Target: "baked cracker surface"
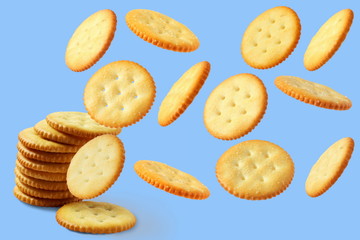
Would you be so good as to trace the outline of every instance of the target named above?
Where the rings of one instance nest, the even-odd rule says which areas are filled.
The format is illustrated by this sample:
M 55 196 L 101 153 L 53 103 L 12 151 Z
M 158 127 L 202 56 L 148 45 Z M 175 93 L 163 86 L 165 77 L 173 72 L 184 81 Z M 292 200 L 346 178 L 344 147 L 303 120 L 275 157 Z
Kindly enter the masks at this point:
M 75 196 L 81 199 L 88 199 L 96 197 L 102 194 L 110 188 L 115 182 L 119 176 L 123 168 L 125 159 L 125 151 L 122 143 L 120 139 L 113 135 L 102 135 L 93 139 L 83 146 L 75 155 L 70 164 L 66 178 L 69 190 Z
M 155 84 L 151 75 L 143 66 L 131 61 L 115 61 L 101 68 L 91 77 L 86 86 L 84 92 L 84 104 L 89 114 L 94 120 L 103 125 L 110 127 L 125 127 L 133 124 L 139 121 L 147 114 L 154 102 L 156 91 Z
M 187 173 L 181 171 L 166 164 L 154 161 L 146 160 L 141 160 L 136 162 L 134 166 L 134 170 L 138 175 L 142 179 L 155 187 L 175 195 L 192 199 L 200 200 L 208 198 L 210 196 L 210 192 L 206 186 L 201 183 L 198 179 Z
M 249 200 L 262 200 L 271 198 L 276 196 L 283 192 L 291 183 L 294 175 L 294 164 L 289 154 L 279 146 L 271 142 L 260 140 L 248 140 L 235 145 L 227 150 L 219 159 L 216 165 L 216 175 L 219 182 L 225 190 L 237 197 Z
M 115 233 L 125 231 L 133 227 L 136 223 L 136 217 L 130 211 L 123 207 L 113 204 L 104 202 L 82 201 L 84 202 L 72 203 L 62 206 L 56 213 L 56 221 L 62 226 L 70 230 L 74 231 L 98 234 Z
M 351 108 L 352 104 L 351 100 L 327 86 L 306 80 L 298 77 L 290 76 L 280 76 L 275 79 L 274 83 L 281 91 L 290 96 L 296 99 L 309 104 L 324 108 L 336 110 L 346 110 Z
M 312 71 L 316 70 L 320 68 L 328 61 L 329 61 L 339 48 L 345 39 L 349 31 L 353 21 L 354 15 L 352 10 L 348 9 L 343 9 L 335 14 L 331 17 L 324 23 L 313 37 L 310 42 L 304 55 L 304 65 L 307 70 Z
M 80 112 L 55 112 L 50 114 L 46 117 L 47 123 L 52 127 L 60 131 L 77 136 L 82 137 L 89 138 L 93 138 L 100 135 L 107 134 L 112 134 L 116 135 L 121 132 L 121 128 L 112 128 L 104 126 L 98 123 L 91 118 L 88 113 Z
M 152 44 L 165 49 L 181 52 L 190 52 L 195 50 L 199 47 L 200 43 L 197 37 L 191 30 L 181 23 L 165 15 L 155 11 L 143 9 L 136 9 L 128 12 L 125 19 L 128 26 L 135 34 L 144 40 Z
M 158 121 L 161 126 L 165 126 L 169 125 L 177 119 L 187 108 L 192 102 L 200 90 L 204 83 L 207 78 L 210 71 L 210 63 L 206 61 L 198 63 L 194 65 L 182 75 L 178 81 L 174 84 L 162 102 L 159 110 L 158 117 Z
M 101 10 L 93 14 L 81 23 L 75 31 L 69 41 L 66 49 L 65 58 L 66 65 L 72 70 L 78 72 L 83 71 L 93 66 L 105 53 L 109 47 L 113 39 L 116 29 L 116 25 L 117 21 L 115 13 L 108 9 Z
M 241 51 L 243 58 L 247 64 L 254 68 L 261 69 L 266 69 L 274 67 L 284 61 L 295 49 L 300 38 L 301 28 L 300 20 L 295 11 L 290 8 L 283 6 L 272 8 L 262 13 L 250 23 L 243 36 L 241 47 Z
M 245 135 L 254 129 L 264 116 L 267 106 L 267 92 L 264 84 L 259 78 L 251 74 L 238 74 L 225 80 L 214 89 L 209 96 L 206 102 L 204 110 L 204 122 L 207 129 L 214 137 L 224 140 L 231 140 L 239 138 Z
M 312 197 L 317 197 L 321 195 L 331 188 L 342 174 L 351 158 L 354 147 L 354 141 L 351 137 L 347 137 L 339 140 L 332 145 L 322 154 L 318 160 L 314 165 L 311 170 L 306 181 L 305 188 L 308 195 Z

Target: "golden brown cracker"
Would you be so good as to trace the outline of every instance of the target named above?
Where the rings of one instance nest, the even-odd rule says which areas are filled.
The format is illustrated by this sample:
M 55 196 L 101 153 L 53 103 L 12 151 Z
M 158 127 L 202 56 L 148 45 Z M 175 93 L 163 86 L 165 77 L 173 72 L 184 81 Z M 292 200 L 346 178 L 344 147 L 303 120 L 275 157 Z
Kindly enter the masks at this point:
M 33 127 L 22 130 L 19 134 L 18 137 L 20 142 L 25 146 L 29 148 L 47 152 L 66 153 L 75 153 L 80 147 L 81 146 L 63 144 L 47 140 L 41 137 L 36 132 Z
M 348 163 L 351 158 L 354 147 L 354 141 L 351 137 L 347 137 L 339 140 L 332 145 L 322 154 L 318 160 L 314 165 L 311 170 L 306 181 L 305 188 L 308 195 L 312 197 L 317 197 L 321 195 L 331 188 L 342 174 Z
M 23 183 L 32 187 L 40 189 L 57 191 L 61 191 L 68 190 L 68 189 L 66 181 L 60 182 L 48 181 L 42 180 L 27 176 L 23 174 L 16 168 L 15 169 L 15 175 L 18 180 Z
M 267 91 L 262 81 L 254 75 L 250 74 L 238 74 L 227 79 L 218 85 L 211 93 L 206 102 L 204 110 L 204 122 L 207 129 L 214 137 L 225 140 L 231 140 L 239 138 L 245 135 L 254 129 L 261 120 L 267 108 Z
M 49 199 L 63 199 L 74 198 L 74 196 L 67 190 L 62 191 L 48 190 L 40 189 L 27 185 L 16 178 L 15 181 L 16 185 L 19 189 L 23 193 L 33 197 Z
M 89 138 L 83 138 L 61 132 L 55 129 L 50 126 L 49 125 L 46 120 L 43 120 L 39 122 L 34 126 L 34 129 L 38 135 L 39 135 L 43 138 L 48 140 L 60 143 L 74 145 L 82 145 L 86 143 L 86 142 L 90 140 Z
M 100 135 L 107 134 L 112 134 L 116 135 L 121 132 L 121 128 L 110 128 L 102 125 L 93 120 L 87 113 L 79 112 L 56 112 L 50 114 L 46 117 L 47 123 L 52 127 L 62 132 L 81 137 L 88 138 L 93 138 Z
M 288 76 L 280 76 L 275 79 L 274 83 L 281 91 L 290 96 L 300 101 L 320 107 L 329 109 L 338 110 L 346 110 L 352 107 L 352 101 L 345 96 L 324 85 L 302 79 L 298 77 Z
M 47 172 L 60 173 L 66 173 L 69 165 L 69 163 L 51 163 L 40 161 L 35 160 L 33 159 L 27 158 L 19 152 L 18 152 L 17 156 L 17 160 L 24 166 L 31 169 L 39 171 Z
M 119 176 L 123 168 L 125 157 L 125 151 L 122 142 L 115 135 L 103 135 L 93 139 L 83 146 L 75 155 L 70 164 L 67 174 L 67 181 L 70 192 L 75 196 L 82 199 L 88 199 L 96 197 L 102 194 L 112 186 Z
M 159 110 L 158 117 L 158 121 L 161 126 L 165 126 L 169 125 L 177 119 L 187 108 L 192 102 L 198 93 L 207 78 L 210 71 L 210 63 L 206 61 L 198 63 L 194 65 L 182 75 L 178 81 L 174 84 L 162 102 Z
M 56 173 L 44 172 L 31 169 L 24 166 L 17 160 L 16 163 L 16 168 L 23 174 L 27 176 L 42 180 L 59 182 L 66 181 L 66 173 Z
M 143 9 L 135 9 L 127 13 L 126 18 L 126 22 L 131 31 L 144 40 L 152 44 L 162 48 L 174 51 L 183 52 L 190 52 L 195 50 L 199 47 L 200 43 L 197 37 L 191 30 L 181 23 L 165 15 L 155 11 Z
M 332 57 L 340 47 L 347 35 L 349 31 L 352 24 L 354 15 L 352 10 L 348 9 L 343 9 L 335 14 L 324 23 L 313 37 L 310 42 L 304 55 L 304 67 L 310 71 L 314 71 L 322 67 L 326 62 L 332 58 Z
M 99 234 L 122 232 L 131 228 L 135 225 L 136 221 L 136 217 L 128 210 L 124 208 L 114 204 L 102 202 L 83 201 L 85 202 L 71 203 L 66 205 L 62 207 L 57 211 L 56 215 L 56 219 L 59 224 L 64 227 L 70 230 L 74 231 Z
M 78 72 L 83 71 L 93 66 L 105 53 L 109 47 L 113 39 L 116 29 L 116 25 L 117 21 L 115 13 L 108 9 L 101 10 L 93 14 L 81 23 L 75 31 L 69 41 L 66 49 L 65 58 L 66 65 L 72 70 Z
M 19 200 L 25 203 L 32 205 L 43 207 L 57 207 L 72 202 L 76 202 L 80 200 L 76 198 L 60 199 L 48 199 L 33 197 L 26 194 L 20 191 L 16 185 L 13 191 L 15 197 Z
M 274 197 L 283 192 L 290 184 L 294 175 L 294 164 L 289 154 L 279 146 L 270 142 L 259 140 L 249 140 L 238 144 L 227 150 L 219 159 L 216 166 L 216 175 L 219 182 L 225 190 L 237 197 L 250 200 L 262 200 Z
M 17 148 L 19 152 L 23 155 L 28 158 L 33 159 L 40 161 L 54 163 L 69 163 L 74 155 L 74 153 L 56 153 L 40 151 L 26 147 L 19 141 L 17 145 Z
M 153 79 L 147 70 L 135 62 L 127 61 L 116 61 L 105 66 L 96 72 L 90 79 L 85 87 L 84 96 L 84 104 L 89 114 L 94 120 L 103 125 L 110 127 L 125 127 L 133 124 L 142 119 L 150 109 L 154 101 L 156 92 L 155 85 Z
M 200 200 L 208 198 L 210 196 L 210 192 L 207 187 L 194 177 L 189 174 L 169 166 L 163 163 L 147 160 L 141 160 L 136 162 L 134 166 L 135 171 L 138 175 L 142 179 L 155 187 L 175 195 L 192 199 Z
M 247 64 L 254 68 L 261 69 L 266 69 L 274 67 L 284 61 L 295 49 L 300 38 L 301 29 L 300 20 L 295 11 L 288 7 L 280 6 L 268 10 L 259 15 L 256 19 L 252 21 L 244 33 L 241 46 L 241 52 L 244 59 Z

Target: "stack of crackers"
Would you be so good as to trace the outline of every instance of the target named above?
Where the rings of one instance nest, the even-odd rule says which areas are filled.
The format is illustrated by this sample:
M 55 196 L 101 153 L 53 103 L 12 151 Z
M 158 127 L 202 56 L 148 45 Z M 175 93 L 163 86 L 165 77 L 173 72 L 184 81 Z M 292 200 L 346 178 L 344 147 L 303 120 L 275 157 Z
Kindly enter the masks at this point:
M 87 142 L 96 135 L 108 133 L 118 134 L 121 129 L 113 129 L 101 126 L 91 119 L 86 113 L 68 112 L 57 112 L 59 113 L 48 114 L 47 119 L 39 122 L 33 127 L 25 129 L 19 133 L 18 137 L 19 141 L 17 145 L 18 150 L 15 170 L 16 180 L 15 178 L 16 186 L 13 192 L 17 198 L 22 201 L 32 205 L 48 207 L 60 206 L 68 202 L 80 201 L 69 191 L 66 178 L 69 165 L 76 152 Z M 80 130 L 86 124 L 88 125 L 85 132 Z M 102 132 L 94 128 L 99 126 L 103 129 Z M 78 117 L 77 123 L 74 116 Z

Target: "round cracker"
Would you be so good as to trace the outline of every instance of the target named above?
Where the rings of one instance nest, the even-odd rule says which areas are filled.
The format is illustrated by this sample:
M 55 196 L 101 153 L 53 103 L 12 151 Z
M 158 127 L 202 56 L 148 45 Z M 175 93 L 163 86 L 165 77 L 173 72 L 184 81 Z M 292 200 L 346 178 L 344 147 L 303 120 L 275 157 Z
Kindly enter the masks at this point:
M 88 199 L 96 197 L 102 194 L 112 186 L 119 176 L 123 168 L 125 156 L 125 151 L 122 143 L 120 139 L 113 135 L 103 135 L 93 139 L 83 146 L 75 155 L 70 164 L 67 174 L 67 182 L 70 192 L 75 196 L 82 199 Z
M 332 58 L 332 57 L 340 47 L 347 35 L 349 31 L 352 24 L 354 15 L 352 10 L 348 9 L 343 9 L 335 14 L 331 17 L 322 25 L 318 31 L 313 37 L 310 42 L 304 55 L 304 65 L 307 70 L 312 71 L 316 70 L 322 67 L 326 62 Z
M 109 64 L 98 70 L 90 79 L 85 87 L 84 96 L 84 104 L 89 114 L 94 120 L 103 125 L 110 127 L 125 127 L 133 124 L 142 119 L 150 109 L 154 101 L 156 92 L 153 79 L 147 70 L 135 62 L 127 61 L 117 61 Z
M 156 46 L 166 49 L 174 51 L 183 52 L 190 52 L 195 50 L 201 45 L 196 35 L 188 28 L 184 25 L 177 21 L 165 15 L 155 11 L 143 9 L 136 9 L 128 12 L 125 19 L 128 26 L 137 36 L 150 43 Z
M 133 227 L 136 223 L 136 217 L 128 210 L 120 206 L 109 203 L 101 202 L 83 201 L 85 202 L 71 203 L 66 205 L 60 208 L 56 213 L 56 219 L 59 224 L 64 227 L 70 230 L 74 231 L 90 233 L 100 234 L 121 232 L 129 229 Z
M 141 160 L 136 162 L 134 166 L 134 170 L 138 175 L 142 179 L 155 187 L 175 195 L 192 199 L 201 200 L 208 198 L 210 196 L 210 192 L 206 186 L 204 185 L 197 179 L 191 175 L 163 163 L 147 160 Z
M 62 132 L 81 137 L 88 138 L 93 138 L 100 135 L 107 134 L 112 134 L 117 135 L 121 132 L 121 128 L 110 128 L 102 125 L 93 120 L 87 113 L 79 112 L 56 112 L 48 115 L 46 118 L 47 123 L 52 127 Z
M 25 203 L 36 206 L 45 207 L 56 207 L 61 206 L 68 203 L 80 201 L 76 198 L 60 199 L 48 199 L 33 197 L 26 194 L 20 191 L 16 185 L 13 191 L 15 197 L 19 200 Z
M 224 81 L 215 88 L 207 99 L 204 110 L 204 122 L 207 129 L 214 137 L 225 140 L 231 140 L 239 138 L 245 135 L 254 129 L 261 120 L 267 108 L 267 94 L 266 89 L 262 81 L 254 75 L 250 74 L 241 74 L 230 77 Z
M 31 169 L 24 166 L 17 160 L 16 161 L 16 168 L 23 174 L 27 176 L 42 180 L 48 181 L 52 181 L 59 182 L 66 181 L 66 174 L 64 173 L 56 173 L 44 172 Z
M 307 194 L 311 197 L 317 197 L 321 195 L 331 188 L 342 174 L 351 158 L 354 147 L 354 141 L 351 137 L 347 137 L 339 140 L 332 145 L 322 154 L 318 160 L 314 165 L 311 170 L 306 181 L 305 188 Z
M 46 120 L 43 120 L 39 122 L 34 126 L 34 130 L 43 138 L 52 141 L 65 144 L 76 145 L 82 145 L 91 139 L 89 139 L 80 137 L 64 133 L 57 130 L 53 128 L 48 124 Z
M 271 198 L 276 196 L 283 192 L 290 184 L 294 175 L 294 164 L 289 154 L 279 146 L 273 143 L 261 140 L 249 140 L 238 144 L 227 150 L 219 159 L 216 166 L 216 175 L 219 182 L 225 190 L 237 197 L 249 200 L 262 200 Z
M 165 126 L 169 125 L 177 119 L 187 108 L 192 102 L 196 96 L 206 80 L 210 71 L 210 63 L 206 61 L 198 63 L 194 65 L 182 75 L 178 81 L 174 84 L 162 102 L 159 110 L 158 117 L 158 121 L 161 126 Z
M 324 108 L 336 110 L 346 110 L 352 107 L 352 101 L 345 96 L 324 85 L 302 79 L 298 77 L 288 76 L 280 76 L 275 79 L 274 83 L 281 91 L 290 96 L 296 99 L 309 104 Z
M 75 153 L 80 147 L 80 146 L 64 144 L 59 143 L 47 140 L 43 138 L 39 135 L 36 132 L 33 127 L 25 129 L 19 133 L 18 138 L 21 143 L 25 146 L 29 148 L 47 152 L 66 153 Z
M 68 190 L 67 184 L 66 181 L 60 182 L 47 181 L 38 179 L 31 177 L 27 176 L 23 174 L 16 168 L 15 169 L 15 175 L 19 180 L 20 181 L 25 184 L 35 188 L 47 190 L 60 191 Z
M 261 69 L 266 69 L 274 67 L 284 61 L 295 49 L 300 38 L 301 30 L 300 20 L 295 11 L 288 7 L 280 6 L 268 10 L 259 15 L 259 16 L 250 23 L 243 36 L 241 47 L 241 51 L 243 58 L 247 64 L 254 68 Z
M 63 191 L 45 190 L 32 187 L 23 183 L 18 179 L 16 177 L 15 181 L 16 185 L 19 189 L 23 193 L 33 197 L 49 199 L 63 199 L 74 198 L 74 196 L 67 190 Z
M 44 172 L 61 173 L 66 173 L 69 165 L 69 163 L 51 163 L 40 161 L 35 160 L 33 159 L 27 158 L 19 152 L 18 152 L 17 156 L 17 160 L 24 166 L 31 169 Z
M 17 148 L 19 152 L 23 155 L 28 158 L 33 159 L 40 161 L 54 163 L 69 163 L 74 155 L 74 153 L 55 153 L 40 151 L 26 147 L 19 141 L 17 145 Z
M 81 23 L 75 31 L 69 41 L 66 49 L 65 58 L 66 65 L 72 70 L 76 72 L 83 71 L 93 66 L 105 53 L 109 47 L 114 37 L 117 21 L 115 13 L 108 9 L 101 10 L 93 14 Z

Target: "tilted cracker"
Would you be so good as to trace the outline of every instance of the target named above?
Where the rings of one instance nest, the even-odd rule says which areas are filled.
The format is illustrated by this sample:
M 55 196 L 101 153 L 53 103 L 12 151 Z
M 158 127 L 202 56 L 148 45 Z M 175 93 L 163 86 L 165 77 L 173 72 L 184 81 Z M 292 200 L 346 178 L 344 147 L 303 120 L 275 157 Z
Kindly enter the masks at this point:
M 131 31 L 144 40 L 152 44 L 165 49 L 181 52 L 190 52 L 195 50 L 199 47 L 200 43 L 198 39 L 194 33 L 188 28 L 184 25 L 173 19 L 165 15 L 155 11 L 143 9 L 136 9 L 128 12 L 126 16 L 126 22 Z
M 109 47 L 113 39 L 116 29 L 116 25 L 117 21 L 115 13 L 108 9 L 101 10 L 91 15 L 78 26 L 68 43 L 66 50 L 65 59 L 67 66 L 72 70 L 78 72 L 83 71 L 93 66 L 105 53 Z
M 110 128 L 102 125 L 93 120 L 87 113 L 79 112 L 56 112 L 50 114 L 46 117 L 47 123 L 52 127 L 62 132 L 81 137 L 90 138 L 105 134 L 112 134 L 117 135 L 121 132 L 121 128 Z
M 256 19 L 252 21 L 244 33 L 241 46 L 241 52 L 244 59 L 247 64 L 254 68 L 261 69 L 266 69 L 274 67 L 284 61 L 293 51 L 295 49 L 300 38 L 301 29 L 300 20 L 295 11 L 287 7 L 279 6 L 268 10 L 259 15 Z
M 262 200 L 274 197 L 283 192 L 290 184 L 294 175 L 294 164 L 291 158 L 287 152 L 277 145 L 263 140 L 249 140 L 238 144 L 227 150 L 219 159 L 216 166 L 216 175 L 219 182 L 225 190 L 237 197 L 250 200 Z
M 56 221 L 62 226 L 70 230 L 74 231 L 98 234 L 113 233 L 125 231 L 133 227 L 136 223 L 136 218 L 130 211 L 123 207 L 114 204 L 102 202 L 83 201 L 85 202 L 71 203 L 60 208 L 56 213 Z
M 335 53 L 338 50 L 345 39 L 351 27 L 354 15 L 352 10 L 348 9 L 343 9 L 335 14 L 324 23 L 313 37 L 310 42 L 304 55 L 304 65 L 307 70 L 312 71 L 316 70 L 322 67 Z
M 351 137 L 347 137 L 339 140 L 332 145 L 322 154 L 318 160 L 314 165 L 311 170 L 306 181 L 305 188 L 308 195 L 312 197 L 317 197 L 321 195 L 331 188 L 342 174 L 351 158 L 354 147 L 354 141 Z
M 78 202 L 80 200 L 76 198 L 60 199 L 49 199 L 33 197 L 21 192 L 17 186 L 16 185 L 13 191 L 15 197 L 19 200 L 25 203 L 36 206 L 45 207 L 58 207 L 68 203 L 74 202 Z
M 88 199 L 96 197 L 102 194 L 110 188 L 120 175 L 124 164 L 125 156 L 125 151 L 122 142 L 115 135 L 103 135 L 93 139 L 83 146 L 75 155 L 70 164 L 67 174 L 67 182 L 70 192 L 75 196 L 82 199 Z
M 227 79 L 218 85 L 211 93 L 206 102 L 204 110 L 204 122 L 207 129 L 214 137 L 225 140 L 231 140 L 239 138 L 245 135 L 254 129 L 261 120 L 267 108 L 267 94 L 266 89 L 262 81 L 254 75 L 250 74 L 238 74 Z
M 20 142 L 25 146 L 29 148 L 47 152 L 66 153 L 75 153 L 80 147 L 81 146 L 62 144 L 47 140 L 41 137 L 36 132 L 33 127 L 25 129 L 19 133 L 18 137 Z
M 67 184 L 66 181 L 61 182 L 57 182 L 42 180 L 27 176 L 23 174 L 16 168 L 15 169 L 15 175 L 19 180 L 20 181 L 25 184 L 35 188 L 47 190 L 60 191 L 68 190 Z
M 59 182 L 66 181 L 66 173 L 55 173 L 45 172 L 39 171 L 24 167 L 17 159 L 16 164 L 16 168 L 23 174 L 27 176 L 42 180 Z
M 329 109 L 338 110 L 346 110 L 352 107 L 352 101 L 345 96 L 324 85 L 302 79 L 298 77 L 288 76 L 280 76 L 275 79 L 274 83 L 277 87 L 286 94 L 300 101 L 320 107 Z
M 89 141 L 90 139 L 78 137 L 79 136 L 75 136 L 61 132 L 55 129 L 50 126 L 49 125 L 46 120 L 43 120 L 39 122 L 34 126 L 34 130 L 43 138 L 48 140 L 65 144 L 76 145 L 82 145 Z
M 26 147 L 19 141 L 17 145 L 17 148 L 19 152 L 23 155 L 28 158 L 33 159 L 40 161 L 54 163 L 69 163 L 74 155 L 74 153 L 55 153 L 40 151 L 33 149 L 28 148 Z
M 183 74 L 180 78 L 172 87 L 162 102 L 159 110 L 158 117 L 158 121 L 161 126 L 166 126 L 170 124 L 176 120 L 187 108 L 191 104 L 193 100 L 196 96 L 207 78 L 210 71 L 210 63 L 206 61 L 197 63 L 193 66 Z
M 147 70 L 135 62 L 127 61 L 117 61 L 109 64 L 98 70 L 90 79 L 85 87 L 84 96 L 84 104 L 89 114 L 94 120 L 103 125 L 111 127 L 125 127 L 133 124 L 142 119 L 150 109 L 154 101 L 156 91 L 153 79 Z
M 134 166 L 135 171 L 138 175 L 142 179 L 155 187 L 175 195 L 192 199 L 201 200 L 208 198 L 210 196 L 210 192 L 206 186 L 201 183 L 198 179 L 187 173 L 181 171 L 163 163 L 147 160 L 141 160 L 136 162 Z
M 23 193 L 33 197 L 49 199 L 63 199 L 74 198 L 74 197 L 69 191 L 65 190 L 66 191 L 45 190 L 32 187 L 23 183 L 18 179 L 16 177 L 15 181 L 16 185 L 19 189 Z
M 19 152 L 18 152 L 17 156 L 17 160 L 24 166 L 31 169 L 44 172 L 61 173 L 66 173 L 69 165 L 68 163 L 49 163 L 41 161 L 38 161 L 33 159 L 27 158 Z

